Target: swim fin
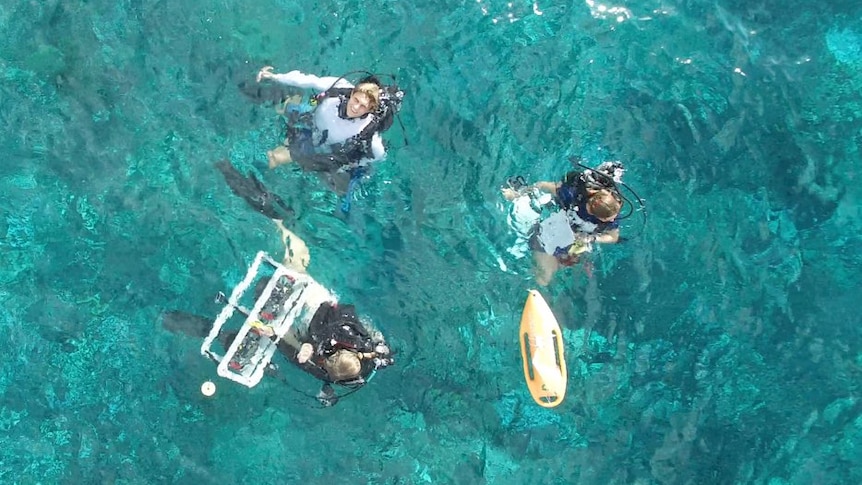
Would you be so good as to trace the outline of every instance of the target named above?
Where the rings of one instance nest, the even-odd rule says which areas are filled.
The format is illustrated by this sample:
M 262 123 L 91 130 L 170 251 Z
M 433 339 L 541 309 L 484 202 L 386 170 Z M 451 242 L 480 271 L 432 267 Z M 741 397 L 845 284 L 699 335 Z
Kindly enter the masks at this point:
M 162 325 L 165 329 L 174 333 L 182 333 L 188 336 L 199 338 L 203 338 L 207 337 L 213 325 L 213 321 L 210 319 L 182 311 L 174 310 L 163 313 L 162 317 Z M 237 336 L 237 331 L 227 334 L 219 334 L 219 341 L 226 350 Z
M 174 310 L 166 312 L 162 315 L 162 325 L 165 329 L 175 333 L 182 333 L 189 336 L 202 338 L 207 336 L 212 326 L 212 320 L 196 315 L 180 311 Z
M 240 92 L 252 102 L 256 104 L 278 104 L 290 97 L 297 94 L 301 94 L 302 90 L 273 83 L 258 83 L 253 80 L 239 82 L 237 86 Z
M 247 177 L 242 174 L 226 159 L 216 164 L 217 169 L 222 173 L 228 185 L 233 193 L 243 198 L 254 209 L 272 219 L 283 220 L 294 217 L 295 213 L 284 201 L 281 197 L 271 192 L 251 173 Z

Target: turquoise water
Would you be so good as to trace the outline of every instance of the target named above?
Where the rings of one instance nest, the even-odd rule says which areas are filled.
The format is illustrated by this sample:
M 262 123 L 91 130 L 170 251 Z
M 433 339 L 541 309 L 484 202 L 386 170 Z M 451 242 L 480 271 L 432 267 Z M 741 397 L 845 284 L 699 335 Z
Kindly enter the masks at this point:
M 295 1 L 221 2 L 90 1 L 77 4 L 49 0 L 0 4 L 0 188 L 0 321 L 3 325 L 0 418 L 0 483 L 79 483 L 696 484 L 837 484 L 862 482 L 862 423 L 859 294 L 862 44 L 862 9 L 855 3 L 636 2 L 602 5 L 595 2 L 319 2 L 313 9 Z M 257 251 L 281 252 L 275 226 L 231 194 L 212 164 L 227 157 L 242 170 L 253 170 L 298 213 L 292 227 L 312 247 L 310 273 L 379 324 L 398 353 L 398 364 L 334 408 L 322 409 L 281 381 L 269 378 L 251 390 L 219 380 L 215 398 L 201 397 L 199 383 L 216 378 L 213 364 L 199 355 L 200 341 L 162 330 L 158 316 L 171 308 L 215 316 L 214 294 L 236 285 Z M 627 181 L 648 201 L 649 221 L 642 233 L 635 217 L 622 230 L 636 239 L 593 255 L 590 266 L 567 270 L 544 293 L 565 330 L 570 377 L 567 401 L 551 412 L 533 406 L 522 379 L 515 327 L 531 280 L 530 261 L 507 252 L 515 242 L 498 189 L 508 176 L 520 173 L 531 180 L 557 178 L 567 169 L 570 154 L 595 164 L 609 157 L 627 162 Z M 408 94 L 402 113 L 404 128 L 389 131 L 390 157 L 364 185 L 348 216 L 338 212 L 339 200 L 312 174 L 263 168 L 264 152 L 278 142 L 278 122 L 272 110 L 248 102 L 236 87 L 264 65 L 335 75 L 361 67 L 395 75 Z M 283 376 L 299 389 L 315 392 L 311 379 L 287 367 Z

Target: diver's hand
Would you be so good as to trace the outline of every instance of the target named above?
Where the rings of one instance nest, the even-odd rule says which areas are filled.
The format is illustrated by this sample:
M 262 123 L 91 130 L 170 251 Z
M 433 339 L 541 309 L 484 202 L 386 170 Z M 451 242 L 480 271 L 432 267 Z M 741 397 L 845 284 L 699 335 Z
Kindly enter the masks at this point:
M 387 355 L 391 352 L 390 351 L 389 347 L 384 343 L 379 343 L 375 346 L 374 351 L 374 353 L 380 355 Z
M 576 240 L 573 244 L 568 247 L 567 253 L 570 258 L 577 258 L 581 254 L 589 251 L 589 247 L 587 243 L 581 240 Z
M 271 80 L 276 75 L 271 71 L 275 68 L 272 66 L 265 66 L 261 68 L 256 77 L 256 81 L 259 83 L 263 80 Z
M 303 343 L 300 349 L 297 356 L 297 361 L 299 364 L 303 364 L 309 360 L 313 353 L 314 349 L 312 345 L 308 343 Z
M 596 236 L 592 234 L 587 234 L 581 233 L 576 236 L 576 239 L 579 243 L 584 244 L 588 244 L 595 243 L 597 238 Z
M 512 201 L 519 196 L 521 196 L 519 192 L 509 187 L 505 187 L 501 189 L 501 193 L 504 198 L 509 201 Z
M 251 324 L 252 329 L 262 336 L 271 337 L 275 336 L 275 331 L 271 326 L 264 324 L 260 321 L 256 321 Z

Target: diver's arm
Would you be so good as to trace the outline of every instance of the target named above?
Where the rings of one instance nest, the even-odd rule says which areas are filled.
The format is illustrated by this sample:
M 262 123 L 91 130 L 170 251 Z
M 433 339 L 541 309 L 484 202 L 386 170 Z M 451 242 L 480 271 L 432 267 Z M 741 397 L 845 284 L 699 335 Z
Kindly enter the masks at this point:
M 540 181 L 533 184 L 532 187 L 540 191 L 545 192 L 551 194 L 555 194 L 561 185 L 559 182 Z
M 268 79 L 278 83 L 304 89 L 310 89 L 318 91 L 324 91 L 334 87 L 353 87 L 350 83 L 342 78 L 335 77 L 331 76 L 323 77 L 303 73 L 298 70 L 294 70 L 284 74 L 274 73 L 267 69 L 268 65 L 260 71 L 258 75 L 258 81 Z
M 294 333 L 289 331 L 282 337 L 281 342 L 293 349 L 296 353 L 301 349 L 302 344 Z
M 366 157 L 365 159 L 368 163 L 381 160 L 385 158 L 386 154 L 386 150 L 381 137 L 379 133 L 375 133 L 372 137 L 370 145 L 370 157 Z
M 593 242 L 597 243 L 606 244 L 616 244 L 619 240 L 619 228 L 614 228 L 599 234 L 593 235 Z
M 557 190 L 561 185 L 557 182 L 539 181 L 529 186 L 516 190 L 510 187 L 503 187 L 501 190 L 502 195 L 506 200 L 511 201 L 520 196 L 529 193 L 530 190 L 536 190 L 554 195 L 555 195 Z

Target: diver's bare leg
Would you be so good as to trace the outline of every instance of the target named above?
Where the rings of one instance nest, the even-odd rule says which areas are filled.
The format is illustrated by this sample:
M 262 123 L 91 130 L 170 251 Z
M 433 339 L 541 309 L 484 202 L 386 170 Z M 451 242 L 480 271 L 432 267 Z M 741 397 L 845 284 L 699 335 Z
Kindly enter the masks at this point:
M 270 170 L 282 165 L 292 162 L 292 159 L 289 150 L 286 146 L 281 145 L 267 152 L 267 157 Z
M 281 220 L 274 220 L 282 234 L 282 240 L 285 245 L 284 265 L 300 272 L 306 272 L 306 269 L 310 262 L 310 253 L 305 242 L 291 231 L 285 227 Z
M 534 251 L 533 256 L 535 265 L 534 269 L 536 282 L 541 286 L 547 286 L 560 266 L 559 262 L 555 256 L 539 251 Z

